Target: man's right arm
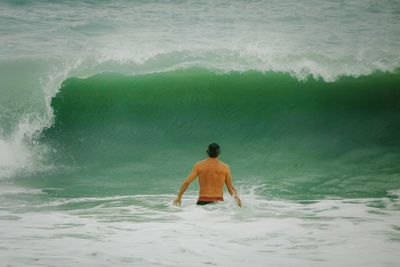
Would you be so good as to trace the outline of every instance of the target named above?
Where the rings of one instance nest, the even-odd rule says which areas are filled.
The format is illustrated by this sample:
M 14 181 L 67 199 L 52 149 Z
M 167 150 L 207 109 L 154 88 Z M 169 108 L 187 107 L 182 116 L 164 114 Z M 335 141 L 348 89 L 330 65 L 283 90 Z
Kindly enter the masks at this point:
M 173 202 L 174 205 L 179 206 L 181 205 L 182 196 L 183 194 L 196 177 L 198 176 L 197 165 L 194 165 L 193 169 L 192 170 L 188 176 L 184 181 L 179 190 L 178 194 L 176 198 Z
M 228 166 L 226 176 L 225 183 L 227 187 L 228 191 L 235 200 L 239 208 L 240 206 L 241 208 L 241 201 L 237 194 L 237 192 L 233 185 L 231 172 L 229 167 Z

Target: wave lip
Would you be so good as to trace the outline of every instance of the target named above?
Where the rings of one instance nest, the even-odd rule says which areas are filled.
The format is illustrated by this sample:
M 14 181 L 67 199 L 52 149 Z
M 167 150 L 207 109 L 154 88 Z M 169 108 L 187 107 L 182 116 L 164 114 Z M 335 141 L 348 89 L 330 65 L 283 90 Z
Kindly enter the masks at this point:
M 75 62 L 84 61 L 84 72 L 96 68 L 90 75 L 103 71 L 117 71 L 133 69 L 144 72 L 164 70 L 172 66 L 197 66 L 225 70 L 245 71 L 249 70 L 283 72 L 290 73 L 300 78 L 310 75 L 332 81 L 344 75 L 351 76 L 368 75 L 377 70 L 384 71 L 392 71 L 400 66 L 398 27 L 399 15 L 397 1 L 388 1 L 379 4 L 379 9 L 373 4 L 360 4 L 359 1 L 309 3 L 292 0 L 284 3 L 277 1 L 256 2 L 226 1 L 222 4 L 209 1 L 201 6 L 195 1 L 188 1 L 184 4 L 173 2 L 163 3 L 151 1 L 141 2 L 120 1 L 112 4 L 87 1 L 70 5 L 64 1 L 23 1 L 23 6 L 9 1 L 0 3 L 1 31 L 7 40 L 0 48 L 0 59 L 32 58 L 42 60 L 60 59 L 61 65 L 71 60 Z

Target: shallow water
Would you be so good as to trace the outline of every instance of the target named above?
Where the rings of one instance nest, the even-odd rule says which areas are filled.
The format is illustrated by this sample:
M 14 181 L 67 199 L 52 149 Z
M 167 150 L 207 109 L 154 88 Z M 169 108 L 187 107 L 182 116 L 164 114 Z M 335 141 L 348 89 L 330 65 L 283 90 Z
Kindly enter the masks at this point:
M 276 266 L 339 266 L 396 266 L 398 262 L 397 252 L 400 247 L 399 221 L 400 217 L 400 204 L 398 196 L 390 195 L 385 198 L 359 199 L 326 199 L 311 201 L 290 201 L 264 198 L 249 192 L 241 192 L 245 208 L 237 209 L 231 199 L 214 205 L 196 206 L 193 192 L 185 196 L 182 207 L 171 206 L 172 195 L 146 195 L 58 199 L 48 199 L 44 192 L 33 190 L 27 191 L 10 187 L 2 187 L 0 219 L 2 242 L 0 253 L 4 266 L 54 266 L 68 266 L 75 264 L 90 266 L 108 266 L 112 264 L 120 266 L 204 266 L 209 265 L 228 266 L 262 266 L 266 264 Z M 21 200 L 13 205 L 6 200 L 15 201 L 16 193 Z M 38 199 L 35 204 L 28 199 Z

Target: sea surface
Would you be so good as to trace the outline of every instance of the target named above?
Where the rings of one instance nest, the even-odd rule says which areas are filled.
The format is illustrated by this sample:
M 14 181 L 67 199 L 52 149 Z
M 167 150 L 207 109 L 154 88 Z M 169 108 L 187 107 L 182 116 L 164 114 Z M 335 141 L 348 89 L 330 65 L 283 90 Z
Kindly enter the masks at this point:
M 2 0 L 0 6 L 0 266 L 308 266 L 400 266 L 400 0 L 300 1 L 126 1 L 88 1 Z M 214 205 L 196 206 L 198 185 L 195 181 L 185 194 L 181 208 L 173 206 L 172 202 L 180 186 L 195 162 L 206 157 L 206 148 L 212 141 L 221 144 L 221 160 L 231 165 L 234 183 L 245 207 L 239 209 L 226 191 L 225 201 Z

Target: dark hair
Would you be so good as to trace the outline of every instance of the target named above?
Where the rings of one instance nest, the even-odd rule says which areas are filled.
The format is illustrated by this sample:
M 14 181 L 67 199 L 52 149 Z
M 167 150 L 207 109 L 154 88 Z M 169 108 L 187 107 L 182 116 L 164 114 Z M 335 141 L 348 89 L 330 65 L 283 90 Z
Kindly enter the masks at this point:
M 209 145 L 207 151 L 207 155 L 208 153 L 209 157 L 216 158 L 220 153 L 220 146 L 218 144 L 214 143 L 213 143 Z

